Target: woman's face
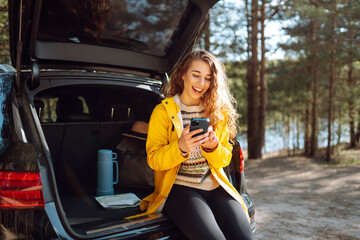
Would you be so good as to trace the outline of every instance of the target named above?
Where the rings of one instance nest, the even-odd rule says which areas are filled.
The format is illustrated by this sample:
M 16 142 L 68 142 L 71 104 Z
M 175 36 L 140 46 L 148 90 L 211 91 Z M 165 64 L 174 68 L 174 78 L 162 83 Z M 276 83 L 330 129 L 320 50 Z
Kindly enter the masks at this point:
M 201 98 L 210 87 L 210 84 L 212 77 L 209 64 L 202 60 L 193 60 L 190 65 L 186 73 L 181 77 L 184 82 L 184 88 L 182 93 L 180 97 L 182 102 L 186 105 L 197 105 L 201 103 Z

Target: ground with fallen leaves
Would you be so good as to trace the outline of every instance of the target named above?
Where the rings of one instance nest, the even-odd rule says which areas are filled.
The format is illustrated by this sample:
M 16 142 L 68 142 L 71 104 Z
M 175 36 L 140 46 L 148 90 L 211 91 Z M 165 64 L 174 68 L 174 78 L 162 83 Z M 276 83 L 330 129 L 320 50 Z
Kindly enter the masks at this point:
M 259 160 L 246 160 L 245 165 L 246 182 L 247 188 L 255 203 L 257 228 L 255 234 L 255 239 L 298 240 L 310 239 L 323 240 L 353 240 L 360 239 L 360 164 L 356 163 L 356 158 L 360 156 L 360 150 L 350 151 L 350 162 L 353 155 L 355 159 L 354 164 L 326 164 L 322 161 L 312 159 L 301 156 L 285 157 L 278 156 Z M 342 153 L 349 157 L 349 151 Z

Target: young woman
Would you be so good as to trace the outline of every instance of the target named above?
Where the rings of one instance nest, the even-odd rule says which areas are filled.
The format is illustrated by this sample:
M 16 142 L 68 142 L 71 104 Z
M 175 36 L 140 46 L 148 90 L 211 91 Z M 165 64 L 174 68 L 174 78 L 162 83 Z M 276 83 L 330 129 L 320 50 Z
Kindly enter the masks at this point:
M 236 136 L 236 126 L 235 121 L 238 116 L 233 105 L 234 101 L 229 91 L 224 66 L 211 54 L 205 51 L 194 51 L 186 56 L 177 66 L 172 75 L 167 92 L 168 97 L 155 107 L 150 119 L 146 147 L 149 165 L 155 172 L 155 192 L 141 201 L 141 210 L 147 210 L 146 214 L 164 211 L 189 239 L 253 239 L 246 206 L 240 195 L 230 183 L 222 169 L 230 163 L 232 155 L 232 146 L 229 141 Z M 190 120 L 195 117 L 207 118 L 211 121 L 207 133 L 194 137 L 201 129 L 190 131 Z

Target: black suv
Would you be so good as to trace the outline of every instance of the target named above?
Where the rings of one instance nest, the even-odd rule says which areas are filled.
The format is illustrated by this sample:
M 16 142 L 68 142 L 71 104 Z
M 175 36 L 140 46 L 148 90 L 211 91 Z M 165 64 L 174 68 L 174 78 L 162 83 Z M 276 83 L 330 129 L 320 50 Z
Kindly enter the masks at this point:
M 129 220 L 124 218 L 141 212 L 138 207 L 107 210 L 95 201 L 97 178 L 97 151 L 102 148 L 117 151 L 116 146 L 136 121 L 147 122 L 154 106 L 162 100 L 161 86 L 168 81 L 167 75 L 182 56 L 191 50 L 196 39 L 207 20 L 207 12 L 218 0 L 45 0 L 26 0 L 21 1 L 9 0 L 10 47 L 12 64 L 16 69 L 8 65 L 1 65 L 0 88 L 0 239 L 12 238 L 25 239 L 185 239 L 165 214 L 158 214 Z M 255 230 L 253 201 L 248 194 L 244 184 L 243 161 L 239 146 L 235 144 L 232 164 L 225 169 L 230 179 L 242 195 L 249 209 L 251 224 Z M 135 193 L 140 199 L 153 191 L 152 187 L 134 187 L 116 184 L 115 193 Z

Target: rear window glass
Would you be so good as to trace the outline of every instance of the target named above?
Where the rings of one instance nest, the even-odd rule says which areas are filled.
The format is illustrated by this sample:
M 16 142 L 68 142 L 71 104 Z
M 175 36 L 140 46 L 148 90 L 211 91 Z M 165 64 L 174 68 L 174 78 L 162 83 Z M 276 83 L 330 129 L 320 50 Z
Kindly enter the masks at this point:
M 64 0 L 60 1 L 50 0 L 45 0 L 43 3 L 39 26 L 38 39 L 44 41 L 54 41 L 78 43 L 92 44 L 125 49 L 160 56 L 166 55 L 167 49 L 171 46 L 172 40 L 176 34 L 181 20 L 188 6 L 188 0 L 77 0 Z
M 87 103 L 84 97 L 80 96 L 72 95 L 66 95 L 61 97 L 53 96 L 49 96 L 37 97 L 34 99 L 34 103 L 36 111 L 41 122 L 63 122 L 86 121 L 91 121 L 92 119 L 88 107 Z
M 143 121 L 148 122 L 153 109 L 160 101 L 160 96 L 155 92 L 139 88 L 120 86 L 110 86 L 88 85 L 86 86 L 65 86 L 48 89 L 40 92 L 35 96 L 33 101 L 35 109 L 41 123 L 87 122 L 99 121 L 104 122 L 133 121 Z

